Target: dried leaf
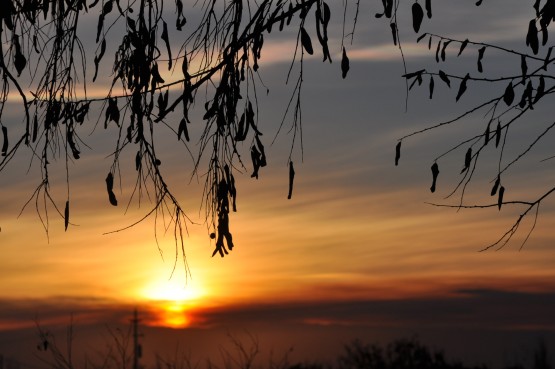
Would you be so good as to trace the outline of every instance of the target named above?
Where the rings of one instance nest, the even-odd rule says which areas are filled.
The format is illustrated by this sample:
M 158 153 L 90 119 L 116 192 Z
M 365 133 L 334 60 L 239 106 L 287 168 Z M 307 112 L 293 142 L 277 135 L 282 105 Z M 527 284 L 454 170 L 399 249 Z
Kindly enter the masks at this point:
M 349 70 L 350 67 L 349 58 L 347 57 L 346 50 L 343 46 L 343 51 L 341 65 L 342 74 L 342 78 L 345 79 Z
M 470 76 L 469 77 L 469 73 L 467 73 L 461 82 L 456 98 L 456 101 L 458 101 L 462 95 L 463 95 L 467 88 L 467 82 Z
M 108 193 L 110 205 L 117 206 L 117 200 L 113 191 L 113 183 L 114 179 L 113 178 L 113 173 L 109 172 L 106 178 L 107 191 Z
M 8 135 L 7 128 L 6 126 L 2 126 L 3 139 L 2 152 L 2 156 L 6 156 L 7 155 L 8 145 Z
M 313 54 L 313 50 L 312 43 L 310 37 L 304 28 L 305 27 L 301 27 L 300 29 L 301 35 L 301 42 L 302 46 L 308 54 L 312 55 Z
M 536 89 L 536 94 L 533 102 L 534 104 L 537 103 L 538 100 L 544 96 L 545 92 L 545 80 L 543 76 L 540 76 L 539 84 L 537 88 Z
M 501 124 L 499 120 L 496 129 L 496 148 L 497 148 L 500 142 L 501 136 Z
M 483 71 L 482 61 L 486 47 L 484 46 L 478 50 L 478 55 L 477 68 L 480 73 L 484 72 Z
M 498 176 L 494 184 L 494 185 L 491 190 L 490 195 L 491 196 L 495 196 L 498 190 L 500 183 L 500 177 Z
M 69 224 L 69 200 L 67 200 L 65 205 L 64 218 L 64 222 L 65 230 L 66 232 Z
M 439 76 L 441 80 L 445 82 L 448 86 L 450 89 L 450 80 L 446 74 L 441 70 L 439 70 Z
M 136 171 L 139 171 L 141 169 L 142 165 L 142 156 L 141 151 L 137 151 L 135 158 Z
M 189 136 L 188 132 L 187 123 L 185 119 L 183 117 L 182 120 L 180 122 L 178 129 L 178 140 L 181 140 L 181 135 L 184 134 L 186 141 L 189 142 Z
M 532 18 L 529 23 L 528 31 L 526 37 L 526 45 L 530 47 L 535 55 L 537 55 L 539 48 L 538 31 L 536 25 L 536 20 Z
M 168 54 L 168 70 L 171 70 L 172 66 L 172 60 L 173 62 L 170 44 L 168 34 L 166 21 L 163 21 L 163 31 L 161 37 L 162 39 L 165 43 Z
M 550 61 L 550 57 L 553 49 L 553 46 L 549 47 L 548 51 L 544 60 L 543 70 L 544 68 L 545 72 L 547 69 L 547 65 L 548 65 Z
M 465 157 L 464 166 L 461 172 L 462 173 L 468 170 L 470 166 L 472 157 L 472 148 L 468 148 L 467 153 L 466 151 Z
M 13 62 L 16 69 L 18 73 L 18 77 L 19 77 L 25 68 L 27 61 L 21 50 L 21 47 L 19 41 L 19 37 L 18 35 L 14 35 L 13 40 L 13 44 L 15 48 L 15 50 Z
M 526 78 L 528 69 L 526 60 L 526 56 L 524 55 L 522 55 L 521 58 L 521 67 L 522 81 L 524 82 Z
M 290 161 L 289 166 L 289 182 L 288 199 L 291 199 L 293 190 L 293 184 L 294 180 L 295 172 L 292 161 Z
M 487 125 L 486 130 L 484 134 L 485 142 L 484 141 L 484 146 L 485 146 L 489 143 L 490 137 L 490 130 L 491 120 L 490 120 Z
M 500 210 L 503 203 L 503 200 L 505 189 L 502 185 L 499 189 L 498 198 L 498 209 Z
M 457 56 L 460 56 L 462 52 L 463 52 L 467 45 L 468 45 L 469 41 L 468 39 L 465 39 L 461 44 L 459 51 Z
M 324 9 L 323 14 L 323 22 L 324 26 L 327 26 L 331 18 L 331 13 L 330 8 L 327 3 L 324 2 L 323 5 Z
M 443 46 L 441 50 L 441 60 L 444 61 L 446 60 L 446 50 L 447 46 L 451 43 L 451 40 L 447 40 L 449 41 L 444 42 Z
M 503 97 L 503 99 L 506 105 L 510 107 L 513 102 L 515 96 L 513 87 L 512 82 L 512 80 L 506 88 Z
M 401 141 L 400 141 L 396 144 L 395 153 L 395 165 L 397 166 L 399 162 L 400 158 L 401 150 Z
M 419 3 L 415 2 L 412 6 L 412 14 L 413 28 L 416 33 L 418 33 L 420 29 L 421 25 L 424 15 L 423 9 Z
M 432 184 L 430 188 L 430 189 L 432 193 L 435 192 L 436 188 L 437 176 L 438 178 L 439 171 L 437 162 L 434 162 L 431 168 L 433 178 L 432 179 Z
M 37 137 L 38 133 L 38 118 L 36 114 L 34 116 L 33 123 L 32 143 L 36 142 Z
M 105 37 L 102 41 L 100 50 L 99 55 L 94 58 L 95 70 L 95 72 L 93 78 L 93 83 L 96 80 L 98 72 L 99 64 L 101 60 L 104 55 L 106 48 L 106 42 Z
M 396 23 L 392 22 L 393 23 L 390 23 L 391 32 L 392 32 L 393 41 L 395 46 L 397 45 L 397 28 Z M 426 35 L 423 35 L 419 37 L 419 39 L 424 36 Z M 419 41 L 418 39 L 417 42 Z
M 96 42 L 98 43 L 99 41 L 101 32 L 103 28 L 104 19 L 104 15 L 102 12 L 99 16 L 99 19 L 97 25 L 97 29 Z

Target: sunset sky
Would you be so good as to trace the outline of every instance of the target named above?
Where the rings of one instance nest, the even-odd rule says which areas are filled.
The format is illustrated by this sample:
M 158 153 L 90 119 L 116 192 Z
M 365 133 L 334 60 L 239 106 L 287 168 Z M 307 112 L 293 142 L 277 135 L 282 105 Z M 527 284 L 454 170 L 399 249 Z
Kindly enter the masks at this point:
M 284 83 L 294 50 L 295 30 L 271 34 L 265 41 L 259 72 L 270 94 L 259 93 L 259 109 L 269 163 L 257 180 L 250 178 L 250 162 L 244 175 L 237 175 L 238 211 L 230 220 L 236 248 L 226 258 L 211 257 L 213 247 L 200 209 L 203 178 L 191 178 L 192 158 L 173 136 L 162 137 L 162 169 L 195 224 L 189 224 L 185 250 L 192 275 L 186 284 L 182 261 L 175 262 L 173 235 L 150 218 L 129 230 L 106 234 L 134 223 L 150 209 L 148 201 L 126 207 L 135 177 L 122 178 L 119 207 L 110 206 L 103 183 L 112 161 L 108 157 L 115 141 L 112 132 L 92 129 L 84 134 L 93 150 L 84 150 L 79 161 L 70 165 L 72 224 L 65 233 L 63 219 L 50 209 L 48 236 L 32 204 L 19 213 L 39 182 L 39 166 L 23 152 L 0 175 L 0 354 L 26 362 L 26 347 L 36 347 L 35 321 L 54 330 L 67 324 L 73 314 L 78 340 L 87 341 L 89 329 L 101 335 L 104 327 L 126 324 L 136 306 L 142 315 L 146 358 L 179 342 L 202 358 L 226 342 L 226 332 L 257 335 L 264 350 L 279 353 L 293 346 L 294 360 L 330 358 L 347 342 L 358 337 L 371 342 L 418 334 L 423 340 L 468 360 L 512 360 L 515 348 L 543 337 L 555 348 L 555 209 L 552 198 L 543 204 L 535 230 L 523 249 L 519 250 L 534 220 L 527 217 L 513 241 L 500 251 L 478 252 L 506 232 L 524 208 L 458 209 L 434 207 L 426 203 L 457 204 L 459 197 L 444 199 L 457 184 L 466 146 L 439 162 L 441 171 L 436 194 L 430 193 L 431 165 L 436 157 L 483 126 L 483 111 L 457 124 L 404 140 L 399 167 L 394 165 L 395 143 L 404 135 L 457 116 L 484 99 L 499 95 L 503 89 L 474 84 L 456 105 L 456 86 L 450 89 L 437 78 L 435 98 L 428 100 L 427 81 L 410 92 L 406 111 L 403 64 L 398 49 L 392 45 L 388 23 L 373 16 L 381 10 L 381 1 L 363 1 L 353 44 L 347 43 L 352 68 L 344 81 L 339 66 L 342 11 L 339 2 L 332 7 L 333 64 L 322 63 L 319 49 L 305 61 L 303 100 L 304 158 L 297 146 L 292 154 L 297 174 L 293 198 L 287 201 L 288 159 L 291 137 L 284 129 L 273 146 L 269 144 L 275 136 L 293 87 Z M 434 18 L 424 20 L 421 31 L 498 44 L 525 51 L 525 35 L 534 12 L 529 1 L 488 0 L 478 9 L 472 1 L 434 1 Z M 507 176 L 507 199 L 532 199 L 555 182 L 554 161 L 540 161 L 552 155 L 552 134 Z M 407 7 L 401 10 L 402 41 L 409 71 L 425 68 L 475 74 L 477 48 L 471 48 L 457 59 L 458 46 L 447 50 L 447 62 L 437 67 L 434 47 L 428 52 L 426 40 L 416 45 Z M 484 163 L 465 195 L 466 203 L 495 203 L 489 194 L 497 163 L 493 148 L 480 158 Z M 507 161 L 512 160 L 553 115 L 551 108 L 538 106 L 529 118 L 530 132 L 514 132 L 515 150 L 507 150 Z M 485 51 L 484 74 L 495 76 L 518 73 L 521 58 Z M 65 202 L 64 165 L 53 173 L 53 192 L 59 205 Z M 16 125 L 20 120 L 16 109 L 3 111 L 3 122 Z M 191 122 L 192 138 L 202 130 L 201 113 L 196 112 Z M 94 35 L 83 35 L 84 44 L 94 45 Z M 122 159 L 122 165 L 134 166 L 132 156 Z M 178 50 L 178 32 L 169 32 Z M 188 148 L 198 151 L 194 137 Z M 192 16 L 187 26 L 196 24 Z

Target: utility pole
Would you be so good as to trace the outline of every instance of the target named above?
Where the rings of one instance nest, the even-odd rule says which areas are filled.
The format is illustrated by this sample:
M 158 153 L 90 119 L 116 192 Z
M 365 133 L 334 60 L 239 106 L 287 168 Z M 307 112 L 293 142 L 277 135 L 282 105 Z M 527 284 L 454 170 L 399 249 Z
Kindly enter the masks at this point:
M 139 338 L 138 327 L 140 320 L 139 318 L 138 320 L 138 312 L 136 307 L 134 310 L 134 315 L 132 320 L 131 321 L 133 325 L 133 349 L 134 347 L 133 356 L 133 369 L 139 369 L 139 359 L 142 355 L 142 348 L 138 341 Z

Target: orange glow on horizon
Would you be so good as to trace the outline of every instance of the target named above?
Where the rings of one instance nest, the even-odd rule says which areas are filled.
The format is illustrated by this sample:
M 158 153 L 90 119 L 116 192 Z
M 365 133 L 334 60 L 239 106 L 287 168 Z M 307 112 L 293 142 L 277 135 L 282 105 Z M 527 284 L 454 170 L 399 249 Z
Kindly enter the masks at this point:
M 156 326 L 161 326 L 171 328 L 185 328 L 189 326 L 193 323 L 190 312 L 194 309 L 203 305 L 203 299 L 206 294 L 205 289 L 197 284 L 189 283 L 185 285 L 182 279 L 178 278 L 173 278 L 169 280 L 156 280 L 148 284 L 140 293 L 141 297 L 147 301 L 151 308 L 152 319 L 146 324 Z
M 186 303 L 175 301 L 167 301 L 165 302 L 160 302 L 156 304 L 156 309 L 154 312 L 156 317 L 154 321 L 150 322 L 151 325 L 168 327 L 169 328 L 185 328 L 191 325 L 191 319 L 187 312 L 188 307 Z

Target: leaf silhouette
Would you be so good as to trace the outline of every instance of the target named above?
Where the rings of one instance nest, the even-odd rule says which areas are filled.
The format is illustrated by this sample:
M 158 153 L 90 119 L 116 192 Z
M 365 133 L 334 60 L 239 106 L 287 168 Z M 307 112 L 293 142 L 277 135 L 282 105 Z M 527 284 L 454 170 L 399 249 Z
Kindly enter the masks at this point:
M 342 74 L 342 78 L 345 79 L 350 68 L 349 58 L 347 56 L 345 47 L 343 47 L 343 51 L 341 65 Z
M 491 190 L 490 195 L 494 197 L 497 192 L 500 184 L 500 177 L 498 176 L 494 184 L 494 185 Z
M 466 47 L 468 45 L 469 41 L 470 40 L 466 39 L 461 43 L 461 45 L 457 56 L 460 56 Z
M 3 139 L 2 152 L 2 156 L 6 156 L 7 155 L 8 145 L 8 135 L 7 128 L 6 126 L 2 126 Z
M 33 123 L 32 143 L 36 142 L 37 137 L 38 133 L 38 118 L 36 114 L 34 116 Z
M 535 55 L 537 55 L 539 48 L 538 31 L 536 25 L 536 20 L 532 18 L 529 23 L 528 31 L 526 37 L 526 45 L 530 47 Z
M 441 70 L 439 70 L 439 76 L 441 80 L 445 82 L 448 86 L 450 89 L 450 80 L 446 74 Z
M 503 97 L 503 99 L 506 105 L 510 107 L 513 102 L 515 96 L 513 87 L 512 82 L 512 80 L 506 88 Z
M 323 4 L 324 9 L 323 14 L 323 22 L 324 26 L 327 26 L 331 18 L 331 13 L 329 5 L 325 2 Z
M 392 22 L 393 23 L 390 23 L 391 32 L 392 32 L 393 41 L 395 46 L 397 45 L 397 28 L 396 23 Z M 420 37 L 424 36 L 426 35 L 423 35 Z
M 471 163 L 472 155 L 472 148 L 468 148 L 467 153 L 466 151 L 465 157 L 464 166 L 461 172 L 462 173 L 469 169 Z
M 291 199 L 293 190 L 293 184 L 294 180 L 295 172 L 292 161 L 290 161 L 289 166 L 289 180 L 288 199 Z
M 470 76 L 469 77 L 469 73 L 467 73 L 461 82 L 456 98 L 456 101 L 458 101 L 467 89 L 467 82 Z
M 142 165 L 142 156 L 141 151 L 137 151 L 135 158 L 135 161 L 136 171 L 139 171 L 141 169 Z
M 431 168 L 433 178 L 432 179 L 432 184 L 430 188 L 430 189 L 432 193 L 435 192 L 436 188 L 436 183 L 439 172 L 439 170 L 437 162 L 434 162 Z
M 500 210 L 503 203 L 503 200 L 505 189 L 502 185 L 499 189 L 498 196 L 498 209 Z
M 501 136 L 501 124 L 499 120 L 496 129 L 496 148 L 497 148 L 500 142 Z
M 432 75 L 430 75 L 429 90 L 429 99 L 431 99 L 433 98 L 434 86 L 434 80 Z
M 64 222 L 65 230 L 66 232 L 69 224 L 69 200 L 67 200 L 65 205 L 64 218 Z
M 165 43 L 168 54 L 168 70 L 171 70 L 172 66 L 172 60 L 173 62 L 170 44 L 168 34 L 166 21 L 163 21 L 163 31 L 161 37 L 162 39 Z
M 477 68 L 480 73 L 484 72 L 483 71 L 482 61 L 486 47 L 484 46 L 478 50 L 478 55 Z
M 533 103 L 535 104 L 545 93 L 545 80 L 543 76 L 540 76 L 539 84 L 537 88 L 536 89 L 536 94 Z
M 181 140 L 181 135 L 184 134 L 184 136 L 187 142 L 189 142 L 189 137 L 187 125 L 185 118 L 182 118 L 179 125 L 178 130 L 178 140 Z
M 528 101 L 529 104 L 531 109 L 533 109 L 532 104 L 532 97 L 533 89 L 532 82 L 529 80 L 523 92 L 521 99 L 519 103 L 520 108 L 524 108 L 526 105 Z
M 113 191 L 113 184 L 114 178 L 113 180 L 113 175 L 110 171 L 107 176 L 105 181 L 106 181 L 107 190 L 110 204 L 114 206 L 117 206 L 117 200 Z
M 523 55 L 521 57 L 521 67 L 522 81 L 524 82 L 526 78 L 527 74 L 528 67 L 527 66 L 526 57 L 527 56 Z
M 95 56 L 94 60 L 95 68 L 95 72 L 93 78 L 93 83 L 96 80 L 98 72 L 99 64 L 101 60 L 104 55 L 106 48 L 106 42 L 105 37 L 102 41 L 101 46 L 101 48 L 98 56 Z
M 443 46 L 441 50 L 441 60 L 444 61 L 446 60 L 446 50 L 447 46 L 451 43 L 451 40 L 447 40 L 449 41 L 444 42 Z
M 401 141 L 400 141 L 396 144 L 395 153 L 395 165 L 397 166 L 399 162 L 401 153 Z
M 490 130 L 491 120 L 490 120 L 487 125 L 486 130 L 484 134 L 485 142 L 484 141 L 484 146 L 485 146 L 489 143 L 490 137 Z
M 419 3 L 415 2 L 412 6 L 412 14 L 413 28 L 416 33 L 418 33 L 420 29 L 421 25 L 424 15 L 423 9 Z
M 431 4 L 431 0 L 425 0 L 425 7 L 427 14 L 427 16 L 430 20 L 432 17 L 432 11 Z
M 13 42 L 15 49 L 14 58 L 13 62 L 16 69 L 18 73 L 18 77 L 20 76 L 22 72 L 25 68 L 27 61 L 21 50 L 21 47 L 19 41 L 19 37 L 18 35 L 14 35 Z
M 313 53 L 313 49 L 311 39 L 310 37 L 304 28 L 305 27 L 301 27 L 300 29 L 301 35 L 301 42 L 302 46 L 306 51 L 308 54 L 312 55 Z
M 105 113 L 105 121 L 104 128 L 107 128 L 107 125 L 108 121 L 113 121 L 119 126 L 120 113 L 119 110 L 117 103 L 117 99 L 115 98 L 110 98 L 108 101 L 108 106 Z

